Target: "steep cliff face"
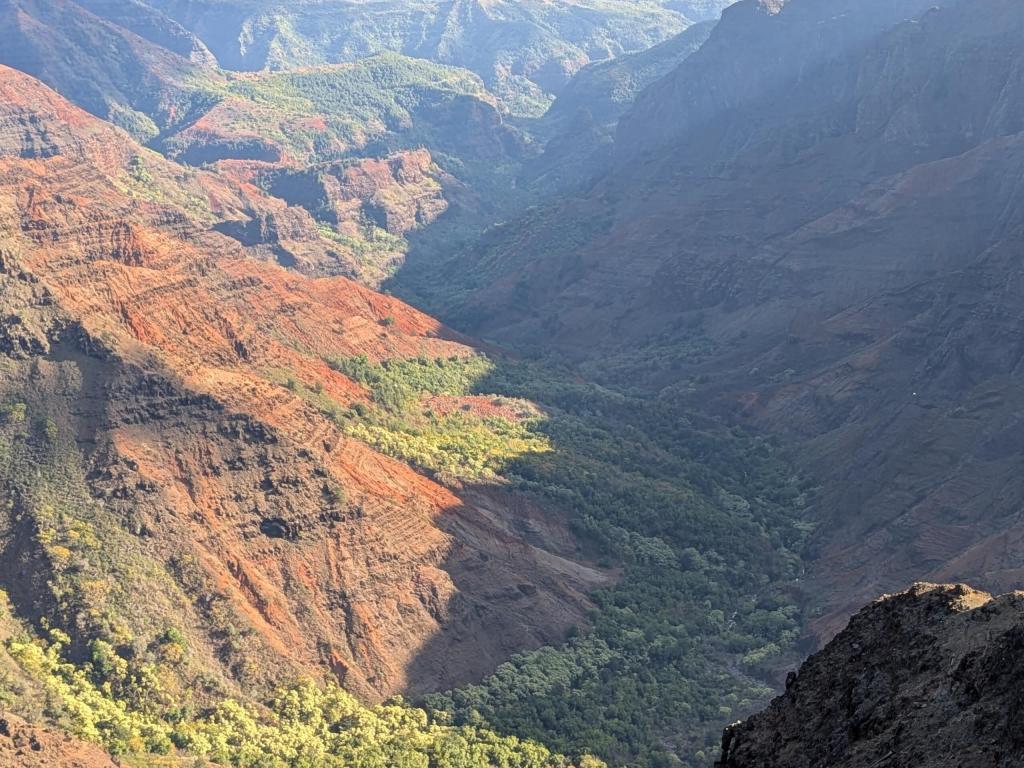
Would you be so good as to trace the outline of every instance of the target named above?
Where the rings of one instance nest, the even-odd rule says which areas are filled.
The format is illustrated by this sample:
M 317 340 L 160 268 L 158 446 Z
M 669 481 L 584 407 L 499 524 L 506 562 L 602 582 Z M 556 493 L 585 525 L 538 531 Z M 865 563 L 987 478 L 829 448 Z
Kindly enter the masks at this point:
M 157 196 L 181 170 L 154 155 L 146 155 L 148 198 L 130 180 L 142 150 L 124 134 L 97 121 L 23 74 L 0 70 L 0 208 L 3 212 L 0 340 L 6 420 L 3 445 L 17 454 L 7 481 L 15 505 L 2 578 L 20 615 L 71 626 L 83 640 L 125 625 L 140 643 L 168 620 L 181 627 L 195 644 L 198 670 L 226 686 L 271 684 L 299 672 L 329 670 L 349 688 L 370 698 L 448 685 L 481 675 L 515 650 L 559 640 L 587 607 L 585 592 L 605 578 L 570 559 L 575 545 L 556 521 L 528 544 L 520 533 L 530 511 L 513 520 L 487 492 L 468 498 L 347 436 L 325 410 L 367 401 L 367 389 L 328 366 L 325 360 L 363 354 L 373 361 L 410 358 L 464 358 L 473 354 L 471 343 L 420 312 L 342 278 L 313 281 L 253 256 L 242 244 L 221 234 L 227 206 L 246 203 L 237 186 L 197 173 L 178 199 Z M 41 490 L 34 477 L 58 484 Z M 102 549 L 87 543 L 105 537 Z
M 727 415 L 792 438 L 821 484 L 811 598 L 821 603 L 815 631 L 827 638 L 855 605 L 916 578 L 974 580 L 986 589 L 1005 590 L 1016 584 L 1014 507 L 1022 494 L 1013 464 L 1021 449 L 1007 425 L 1019 407 L 1021 319 L 1016 260 L 1024 232 L 1020 211 L 1024 10 L 1014 2 L 821 3 L 795 0 L 785 3 L 743 2 L 729 9 L 707 43 L 674 73 L 644 93 L 618 131 L 618 167 L 584 194 L 487 234 L 469 279 L 459 257 L 440 267 L 432 298 L 461 325 L 485 336 L 527 345 L 548 337 L 567 355 L 590 356 L 599 375 L 616 375 L 608 353 L 628 359 L 631 382 L 674 397 L 695 397 Z
M 475 306 L 500 307 L 479 318 L 480 330 L 526 341 L 542 327 L 570 346 L 642 341 L 690 313 L 723 314 L 723 325 L 735 320 L 734 309 L 770 303 L 775 311 L 762 313 L 772 334 L 792 316 L 778 306 L 794 296 L 760 289 L 768 280 L 772 286 L 792 274 L 786 260 L 793 234 L 857 200 L 896 175 L 928 162 L 959 156 L 987 140 L 1019 132 L 1019 53 L 1014 45 L 1021 14 L 1013 4 L 997 4 L 982 11 L 969 1 L 926 14 L 929 3 L 840 5 L 793 2 L 775 9 L 753 2 L 731 7 L 707 43 L 674 73 L 647 91 L 618 128 L 619 166 L 589 192 L 487 241 L 486 275 L 468 281 L 480 290 L 480 301 L 467 300 L 464 313 L 471 320 Z M 846 265 L 848 276 L 804 291 L 798 300 L 829 312 L 899 281 L 910 283 L 916 275 L 905 270 L 910 253 L 898 269 L 864 272 Z M 955 121 L 937 119 L 946 110 L 963 117 Z M 923 270 L 932 269 L 931 256 L 916 260 Z M 833 275 L 844 265 L 819 261 Z M 864 250 L 887 247 L 881 237 Z M 972 244 L 976 254 L 989 244 L 982 240 Z
M 223 230 L 250 246 L 261 245 L 284 264 L 304 273 L 346 275 L 377 286 L 402 260 L 410 245 L 402 235 L 430 224 L 449 207 L 455 208 L 469 227 L 479 227 L 492 208 L 512 197 L 511 176 L 528 153 L 525 135 L 506 121 L 495 96 L 469 71 L 387 52 L 353 62 L 294 71 L 241 74 L 223 71 L 198 39 L 157 10 L 126 0 L 44 2 L 13 0 L 0 4 L 0 14 L 11 32 L 0 52 L 0 63 L 33 75 L 82 108 L 129 131 L 137 139 L 185 166 L 209 166 L 255 193 L 257 188 L 281 190 L 293 207 L 267 201 L 243 224 Z M 376 180 L 373 184 L 341 182 L 345 191 L 329 180 L 353 175 L 352 164 L 362 164 Z M 399 169 L 389 184 L 381 175 L 382 165 L 423 167 L 417 179 Z M 349 199 L 354 188 L 367 189 L 364 199 Z M 336 212 L 333 200 L 346 199 L 346 211 Z M 477 185 L 492 204 L 481 206 Z M 330 240 L 319 252 L 309 242 Z
M 1020 652 L 1024 638 L 1024 594 L 1012 593 L 995 598 L 967 587 L 918 584 L 907 592 L 882 599 L 859 612 L 836 638 L 787 679 L 786 692 L 761 713 L 725 731 L 720 768 L 799 768 L 826 765 L 838 768 L 868 768 L 881 765 L 932 768 L 1019 765 L 1024 758 L 1024 745 L 1020 725 Z
M 524 174 L 529 183 L 549 189 L 569 190 L 606 170 L 613 158 L 612 144 L 619 119 L 628 112 L 641 92 L 674 70 L 706 42 L 716 21 L 705 21 L 691 26 L 678 35 L 652 48 L 589 65 L 576 74 L 560 93 L 533 131 L 544 139 L 544 152 L 526 164 Z
M 875 258 L 864 248 L 855 249 L 861 276 L 871 269 L 922 270 L 912 284 L 878 293 L 814 324 L 794 324 L 786 341 L 748 362 L 773 383 L 763 384 L 741 401 L 745 416 L 807 442 L 807 463 L 823 480 L 819 509 L 829 533 L 821 534 L 815 575 L 841 611 L 828 613 L 814 625 L 825 636 L 836 629 L 845 612 L 875 593 L 923 576 L 936 581 L 971 579 L 990 590 L 1012 589 L 1021 578 L 1014 543 L 1019 537 L 1015 511 L 1024 492 L 1014 467 L 1022 448 L 1015 429 L 1024 325 L 1016 287 L 1023 279 L 1017 257 L 1024 233 L 1021 211 L 1021 136 L 995 140 L 964 156 L 927 165 L 898 178 L 894 191 L 864 199 L 863 206 L 823 223 L 810 253 L 844 253 L 840 242 L 851 242 L 869 232 L 884 232 L 894 247 L 877 249 Z M 808 284 L 821 274 L 820 258 L 804 260 Z M 924 250 L 932 257 L 931 264 L 912 259 Z M 994 243 L 978 252 L 977 242 Z
M 924 0 L 875 0 L 867 3 L 841 2 L 814 3 L 803 0 L 746 0 L 727 8 L 705 47 L 651 89 L 621 123 L 619 155 L 624 160 L 646 154 L 656 155 L 669 146 L 687 155 L 683 162 L 713 166 L 744 151 L 749 142 L 761 143 L 771 132 L 786 129 L 794 136 L 799 115 L 824 123 L 823 116 L 840 117 L 829 109 L 850 97 L 849 86 L 857 79 L 858 59 L 881 37 L 905 21 L 914 19 L 935 5 Z M 811 133 L 801 126 L 807 144 L 816 144 L 829 136 Z M 710 157 L 695 142 L 702 137 L 715 151 Z M 764 114 L 762 120 L 740 120 L 741 115 Z M 868 88 L 882 84 L 864 80 Z

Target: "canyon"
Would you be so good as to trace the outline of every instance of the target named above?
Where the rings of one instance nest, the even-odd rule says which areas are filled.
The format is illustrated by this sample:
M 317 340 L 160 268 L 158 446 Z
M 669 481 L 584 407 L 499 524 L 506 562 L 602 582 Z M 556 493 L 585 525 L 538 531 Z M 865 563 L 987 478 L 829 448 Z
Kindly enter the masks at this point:
M 485 496 L 471 501 L 350 439 L 279 380 L 285 371 L 303 386 L 316 384 L 342 406 L 366 399 L 366 390 L 326 366 L 323 357 L 358 352 L 382 361 L 394 357 L 465 357 L 475 353 L 469 341 L 409 307 L 340 278 L 315 283 L 246 252 L 239 243 L 218 232 L 254 193 L 200 172 L 184 183 L 177 169 L 18 72 L 3 70 L 0 124 L 4 219 L 18 227 L 5 232 L 3 253 L 5 393 L 22 393 L 34 418 L 49 418 L 81 448 L 89 494 L 104 501 L 105 512 L 143 532 L 140 557 L 177 570 L 188 562 L 191 597 L 179 586 L 173 611 L 200 636 L 212 631 L 203 601 L 216 603 L 256 643 L 232 654 L 253 671 L 254 683 L 296 669 L 330 666 L 350 688 L 374 699 L 402 690 L 440 687 L 487 671 L 512 650 L 557 641 L 588 606 L 585 592 L 606 578 L 573 558 L 571 536 L 551 520 L 549 550 L 529 544 L 517 530 L 527 519 L 500 519 L 502 507 Z M 6 587 L 29 615 L 38 598 L 23 583 L 42 584 L 53 577 L 14 541 L 5 558 L 22 564 Z M 407 667 L 429 637 L 439 658 L 431 675 L 412 680 Z M 144 199 L 132 185 L 131 170 L 141 155 L 149 168 Z M 211 660 L 219 653 L 215 636 L 200 640 Z M 174 192 L 154 201 L 165 178 Z M 544 541 L 545 526 L 535 526 L 532 540 Z M 439 629 L 451 635 L 450 646 L 436 636 Z M 123 617 L 145 627 L 140 613 Z
M 1014 0 L 462 1 L 303 3 L 149 0 L 0 0 L 0 365 L 0 708 L 0 751 L 25 765 L 183 765 L 194 756 L 223 766 L 504 765 L 534 768 L 1009 764 L 1019 760 L 1012 689 L 995 674 L 1019 635 L 1022 305 L 1024 218 L 1024 12 Z
M 1021 308 L 1014 297 L 1022 229 L 1018 156 L 1022 125 L 1021 12 L 1013 3 L 740 3 L 728 9 L 704 46 L 637 99 L 618 125 L 614 165 L 582 193 L 486 234 L 473 256 L 452 256 L 437 270 L 437 289 L 417 272 L 404 290 L 458 326 L 509 345 L 531 348 L 540 337 L 609 380 L 624 376 L 651 392 L 707 404 L 725 417 L 787 438 L 821 488 L 812 514 L 822 528 L 811 544 L 809 592 L 815 637 L 827 640 L 857 606 L 917 579 L 971 582 L 998 593 L 1013 588 L 1019 577 L 1013 543 L 1022 488 L 1017 484 L 1015 422 Z M 799 69 L 779 52 L 805 50 Z M 632 365 L 608 365 L 618 357 Z

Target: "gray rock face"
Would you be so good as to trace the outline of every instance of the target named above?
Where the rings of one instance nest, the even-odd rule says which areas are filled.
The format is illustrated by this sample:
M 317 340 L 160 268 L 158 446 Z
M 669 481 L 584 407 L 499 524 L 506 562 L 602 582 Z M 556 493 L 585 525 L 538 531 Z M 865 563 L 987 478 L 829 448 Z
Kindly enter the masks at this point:
M 624 163 L 640 154 L 656 154 L 669 144 L 695 160 L 721 161 L 764 134 L 765 129 L 808 112 L 821 114 L 823 108 L 838 107 L 850 98 L 860 61 L 869 45 L 901 22 L 916 18 L 936 4 L 934 0 L 744 0 L 726 9 L 706 46 L 641 98 L 620 127 L 619 156 Z M 688 143 L 713 126 L 717 132 L 728 126 L 717 153 L 709 156 L 688 151 Z M 808 139 L 804 126 L 793 126 Z
M 952 265 L 933 252 L 907 251 L 896 268 L 861 270 L 861 260 L 894 248 L 883 232 L 848 240 L 840 253 L 818 251 L 818 278 L 811 285 L 790 254 L 829 217 L 848 216 L 870 196 L 882 196 L 898 175 L 940 160 L 958 157 L 988 140 L 1012 135 L 1022 129 L 1024 51 L 1019 44 L 1024 12 L 1018 3 L 965 1 L 930 11 L 931 0 L 867 2 L 793 0 L 782 6 L 748 1 L 729 8 L 706 44 L 674 73 L 646 91 L 620 123 L 616 145 L 620 165 L 588 194 L 549 214 L 550 227 L 531 220 L 525 229 L 486 246 L 495 253 L 488 263 L 500 265 L 482 284 L 478 304 L 489 309 L 479 331 L 527 342 L 542 327 L 572 347 L 643 339 L 687 312 L 721 312 L 719 333 L 736 333 L 741 320 L 749 333 L 786 333 L 795 311 L 830 312 Z M 947 252 L 954 261 L 982 252 L 992 242 L 982 235 L 965 250 L 963 240 Z M 992 179 L 993 188 L 971 193 L 1000 207 L 1000 182 Z M 501 300 L 510 286 L 517 291 L 515 300 Z M 580 230 L 567 240 L 562 234 L 571 227 Z
M 925 768 L 989 767 L 1019 765 L 1024 761 L 1024 732 L 1020 726 L 1024 639 L 1024 593 L 1014 593 L 995 598 L 967 587 L 918 584 L 907 592 L 878 601 L 859 612 L 841 634 L 787 679 L 786 691 L 763 712 L 726 730 L 719 768 L 872 768 L 878 766 Z
M 544 152 L 528 164 L 524 174 L 527 181 L 553 190 L 568 189 L 606 171 L 613 156 L 611 150 L 618 121 L 629 110 L 640 93 L 676 68 L 707 41 L 716 21 L 704 21 L 693 25 L 669 40 L 646 50 L 589 65 L 576 74 L 561 91 L 544 116 L 534 127 L 534 132 L 546 140 Z

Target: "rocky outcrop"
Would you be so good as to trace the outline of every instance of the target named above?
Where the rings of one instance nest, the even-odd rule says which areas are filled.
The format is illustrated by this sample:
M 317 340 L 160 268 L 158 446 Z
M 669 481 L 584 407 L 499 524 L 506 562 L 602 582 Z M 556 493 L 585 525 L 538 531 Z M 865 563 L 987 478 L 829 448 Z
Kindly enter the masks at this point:
M 9 713 L 0 713 L 0 762 L 10 768 L 115 768 L 117 764 L 99 747 L 76 739 L 52 728 L 32 726 L 19 717 Z
M 345 162 L 320 166 L 298 173 L 285 172 L 275 177 L 270 188 L 272 193 L 290 203 L 316 212 L 328 220 L 343 234 L 359 236 L 368 225 L 395 235 L 401 235 L 430 224 L 447 209 L 447 202 L 444 197 L 442 181 L 453 182 L 434 162 L 428 150 L 421 149 L 396 153 L 384 158 L 355 159 Z
M 719 768 L 809 768 L 826 765 L 835 768 L 937 768 L 1007 766 L 1024 763 L 1024 734 L 1021 729 L 1021 651 L 1024 647 L 1024 593 L 1010 593 L 996 598 L 963 585 L 945 586 L 918 584 L 905 593 L 883 598 L 859 612 L 836 638 L 787 679 L 785 692 L 763 712 L 725 730 Z

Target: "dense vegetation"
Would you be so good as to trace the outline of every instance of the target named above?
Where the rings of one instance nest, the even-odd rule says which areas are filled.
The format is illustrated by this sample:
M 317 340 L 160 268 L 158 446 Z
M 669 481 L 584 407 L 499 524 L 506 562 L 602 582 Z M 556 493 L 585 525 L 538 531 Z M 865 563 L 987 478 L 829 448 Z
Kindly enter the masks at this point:
M 493 101 L 480 80 L 469 72 L 395 54 L 383 53 L 354 63 L 295 72 L 272 73 L 249 77 L 229 76 L 226 84 L 218 89 L 226 102 L 216 119 L 225 121 L 220 126 L 242 136 L 253 134 L 272 140 L 300 158 L 315 156 L 323 160 L 330 156 L 323 151 L 332 139 L 340 151 L 353 151 L 388 133 L 403 134 L 405 146 L 414 146 L 434 138 L 429 118 L 413 116 L 420 108 L 437 108 L 458 97 L 471 97 L 485 102 Z
M 426 697 L 424 705 L 464 725 L 483 725 L 548 743 L 568 754 L 591 750 L 616 765 L 645 766 L 701 765 L 712 761 L 721 724 L 752 709 L 772 691 L 761 679 L 785 659 L 798 635 L 799 611 L 785 585 L 799 574 L 801 544 L 806 531 L 796 515 L 805 502 L 798 482 L 773 444 L 678 409 L 670 402 L 647 399 L 585 383 L 533 364 L 474 359 L 393 361 L 379 366 L 359 357 L 331 361 L 335 368 L 368 387 L 374 404 L 341 410 L 321 402 L 352 435 L 427 470 L 465 480 L 506 482 L 569 512 L 575 529 L 605 566 L 623 569 L 618 584 L 595 595 L 593 623 L 564 646 L 517 656 L 480 685 Z M 469 397 L 466 410 L 444 418 L 429 413 L 433 395 L 468 396 L 474 392 L 498 402 L 523 403 L 522 418 L 488 418 L 475 414 Z
M 490 370 L 491 364 L 484 357 L 395 360 L 372 364 L 365 356 L 328 359 L 328 365 L 368 388 L 371 403 L 357 402 L 345 408 L 326 395 L 321 386 L 300 383 L 286 371 L 267 371 L 269 378 L 283 384 L 330 417 L 349 435 L 387 454 L 451 480 L 495 480 L 511 459 L 526 454 L 550 451 L 547 439 L 533 428 L 541 413 L 530 402 L 497 396 L 488 399 L 491 413 L 481 414 L 472 402 L 463 402 L 459 396 L 466 394 L 476 379 Z
M 0 602 L 27 624 L 5 638 L 6 653 L 45 690 L 45 715 L 118 754 L 186 754 L 240 768 L 533 766 L 599 766 L 591 751 L 617 766 L 696 766 L 710 763 L 721 725 L 753 708 L 771 692 L 765 680 L 788 657 L 797 635 L 800 611 L 789 587 L 800 571 L 802 487 L 775 445 L 680 408 L 672 399 L 640 396 L 622 383 L 630 376 L 643 378 L 705 353 L 705 343 L 678 344 L 674 332 L 661 345 L 603 360 L 584 374 L 609 386 L 580 382 L 575 371 L 486 357 L 397 360 L 378 365 L 361 356 L 325 361 L 369 391 L 368 402 L 337 404 L 314 382 L 298 382 L 287 369 L 265 373 L 335 419 L 346 434 L 452 484 L 499 483 L 567 514 L 582 545 L 579 555 L 607 568 L 614 584 L 593 595 L 593 615 L 563 646 L 518 655 L 479 684 L 426 696 L 415 708 L 399 701 L 368 708 L 335 686 L 300 680 L 265 701 L 231 694 L 192 667 L 189 634 L 167 623 L 189 599 L 183 584 L 131 543 L 133 520 L 113 518 L 90 494 L 76 445 L 44 403 L 9 396 L 0 410 L 0 485 L 4 493 L 5 555 L 19 558 L 33 585 Z M 180 158 L 201 163 L 222 156 L 305 164 L 428 144 L 441 167 L 471 184 L 492 205 L 508 196 L 522 137 L 498 125 L 481 137 L 451 130 L 471 124 L 468 113 L 495 121 L 500 110 L 535 114 L 550 96 L 522 73 L 498 83 L 502 104 L 468 71 L 386 52 L 351 64 L 247 75 L 183 71 L 157 105 L 126 98 L 109 109 L 111 119 Z M 492 278 L 504 257 L 502 228 L 495 228 L 466 285 L 431 263 L 435 305 Z M 324 226 L 323 234 L 368 260 L 409 247 L 409 242 L 372 227 L 359 239 Z M 648 73 L 608 67 L 596 85 L 619 109 Z M 602 219 L 561 227 L 546 247 L 563 253 L 609 223 Z M 154 199 L 152 169 L 140 152 L 123 183 L 140 199 Z M 525 69 L 539 72 L 551 51 L 530 40 L 516 51 Z M 242 664 L 247 650 L 237 628 L 224 626 L 224 659 Z M 277 30 L 292 53 L 305 44 L 298 28 L 285 23 Z M 568 46 L 552 59 L 567 70 L 580 63 Z M 0 702 L 15 702 L 19 694 L 0 679 Z M 485 309 L 469 303 L 459 308 L 468 320 Z M 174 202 L 199 210 L 206 203 L 185 198 Z M 496 62 L 503 73 L 514 69 L 506 57 Z M 623 25 L 637 23 L 625 5 Z M 607 54 L 622 47 L 608 39 Z
M 165 621 L 182 613 L 174 603 L 180 589 L 157 564 L 147 558 L 84 491 L 80 457 L 44 404 L 10 398 L 0 402 L 0 484 L 6 500 L 1 510 L 6 522 L 5 559 L 24 562 L 23 573 L 41 592 L 0 593 L 0 639 L 6 652 L 41 690 L 28 690 L 0 669 L 0 703 L 57 722 L 71 732 L 129 758 L 150 755 L 190 755 L 241 768 L 567 768 L 571 762 L 538 744 L 473 725 L 451 725 L 446 715 L 433 717 L 398 700 L 369 708 L 336 686 L 301 679 L 262 703 L 225 697 L 218 683 L 193 665 L 189 635 Z M 597 768 L 601 762 L 583 755 L 576 763 L 581 768 Z M 31 619 L 30 626 L 11 623 L 15 615 Z M 442 387 L 444 372 L 432 379 Z M 141 591 L 148 597 L 141 605 L 137 598 Z
M 238 768 L 473 768 L 560 768 L 570 763 L 537 744 L 470 726 L 450 726 L 431 720 L 426 712 L 397 701 L 376 707 L 365 706 L 336 686 L 303 681 L 282 690 L 261 709 L 228 698 L 197 715 L 175 706 L 176 702 L 162 687 L 159 665 L 132 663 L 103 641 L 93 642 L 91 661 L 76 665 L 65 660 L 61 653 L 70 637 L 54 629 L 49 645 L 20 638 L 8 642 L 7 650 L 22 666 L 42 680 L 55 714 L 72 732 L 101 744 L 116 754 L 170 754 L 180 751 Z M 186 654 L 181 635 L 170 632 L 160 641 L 166 655 Z M 583 768 L 600 766 L 600 762 L 586 757 L 578 764 Z
M 624 566 L 620 583 L 596 595 L 593 626 L 562 648 L 518 656 L 481 685 L 428 698 L 430 706 L 452 712 L 457 722 L 483 721 L 516 733 L 534 736 L 569 751 L 585 745 L 614 764 L 636 766 L 699 764 L 713 760 L 721 723 L 739 716 L 770 692 L 757 676 L 777 663 L 798 636 L 798 607 L 781 586 L 798 574 L 802 529 L 795 514 L 802 504 L 798 484 L 771 444 L 678 410 L 671 403 L 641 399 L 545 373 L 534 366 L 514 365 L 498 368 L 477 386 L 540 401 L 551 416 L 537 427 L 554 448 L 546 454 L 520 456 L 505 468 L 505 475 L 517 485 L 571 511 L 576 531 L 610 562 Z

